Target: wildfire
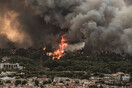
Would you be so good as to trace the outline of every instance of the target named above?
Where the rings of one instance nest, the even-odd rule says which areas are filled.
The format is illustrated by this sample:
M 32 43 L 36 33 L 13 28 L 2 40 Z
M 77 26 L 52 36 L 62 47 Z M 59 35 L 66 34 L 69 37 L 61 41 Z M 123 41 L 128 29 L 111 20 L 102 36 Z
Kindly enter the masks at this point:
M 47 54 L 48 56 L 52 56 L 53 61 L 55 59 L 59 59 L 64 56 L 65 49 L 68 45 L 69 44 L 65 42 L 68 41 L 64 38 L 64 34 L 61 38 L 61 41 L 59 45 L 59 49 L 58 49 L 53 52 L 48 52 Z M 45 49 L 45 48 L 44 47 L 44 49 Z
M 46 46 L 42 49 L 45 50 L 46 50 Z

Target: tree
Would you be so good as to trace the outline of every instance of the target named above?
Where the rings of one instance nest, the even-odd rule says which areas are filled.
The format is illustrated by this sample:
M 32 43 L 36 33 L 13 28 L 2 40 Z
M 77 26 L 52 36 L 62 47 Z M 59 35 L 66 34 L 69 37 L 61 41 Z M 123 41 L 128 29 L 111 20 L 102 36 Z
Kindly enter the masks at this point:
M 60 66 L 59 66 L 54 69 L 57 71 L 64 71 L 66 69 L 64 67 Z
M 44 86 L 42 85 L 40 85 L 40 88 L 44 88 Z
M 38 86 L 39 85 L 39 81 L 37 80 L 35 80 L 35 85 Z
M 23 82 L 22 80 L 22 85 L 26 85 L 27 83 L 27 81 L 25 79 Z
M 102 84 L 100 87 L 101 88 L 103 88 Z
M 85 74 L 80 78 L 84 79 L 88 79 L 92 76 L 89 74 Z
M 51 80 L 47 80 L 49 81 L 43 81 L 43 85 L 48 84 L 52 83 L 51 82 Z
M 53 82 L 50 80 L 47 81 L 49 85 L 51 83 Z
M 104 75 L 105 74 L 101 73 L 100 72 L 99 77 L 104 77 Z
M 3 83 L 4 82 L 0 81 L 0 85 L 3 85 Z
M 19 86 L 17 85 L 21 84 L 21 80 L 16 80 L 15 85 L 15 86 Z
M 6 81 L 7 84 L 12 82 L 9 80 Z
M 93 86 L 89 86 L 89 88 L 98 88 L 97 85 L 91 85 Z

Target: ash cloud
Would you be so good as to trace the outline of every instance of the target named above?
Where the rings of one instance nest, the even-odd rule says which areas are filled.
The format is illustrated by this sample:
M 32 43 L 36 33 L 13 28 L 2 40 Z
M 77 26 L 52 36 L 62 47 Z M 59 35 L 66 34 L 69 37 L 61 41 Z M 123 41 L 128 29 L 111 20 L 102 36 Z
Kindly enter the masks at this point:
M 17 46 L 21 45 L 22 47 L 26 46 L 27 47 L 31 46 L 33 47 L 39 47 L 43 42 L 45 46 L 47 44 L 52 44 L 52 46 L 56 47 L 56 45 L 54 45 L 56 41 L 60 40 L 60 38 L 61 34 L 65 33 L 66 37 L 69 41 L 71 47 L 72 46 L 72 50 L 78 43 L 80 47 L 81 42 L 85 42 L 85 46 L 84 49 L 89 50 L 97 50 L 99 49 L 122 53 L 123 52 L 130 54 L 132 54 L 132 23 L 131 25 L 132 18 L 131 13 L 132 15 L 132 4 L 131 0 L 27 0 L 23 1 L 13 0 L 1 0 L 0 3 L 0 8 L 2 8 L 0 11 L 1 12 L 0 16 L 4 15 L 8 11 L 12 10 L 19 14 L 19 15 L 16 19 L 20 24 L 20 31 L 24 33 L 25 35 L 29 37 L 29 40 L 28 39 L 27 37 L 23 39 L 25 43 L 21 43 L 15 42 Z M 4 41 L 3 45 L 7 44 L 5 43 L 9 41 L 10 41 L 7 36 L 1 36 L 0 34 L 0 38 L 4 39 Z M 26 41 L 30 41 L 33 43 L 31 45 Z
M 67 36 L 68 40 L 71 42 L 85 42 L 85 49 L 95 50 L 99 49 L 108 50 L 116 52 L 123 52 L 127 53 L 132 54 L 132 27 L 131 23 L 132 19 L 132 15 L 131 17 L 132 11 L 131 0 L 26 0 L 29 5 L 34 9 L 36 10 L 36 13 L 40 15 L 44 20 L 47 24 L 51 24 L 55 25 L 59 27 L 63 30 L 64 29 L 68 29 Z
M 59 30 L 60 28 L 51 24 L 46 24 L 43 19 L 39 15 L 35 13 L 34 9 L 33 9 L 26 4 L 25 0 L 0 0 L 0 43 L 0 48 L 8 48 L 10 47 L 9 43 L 12 42 L 14 45 L 15 46 L 19 48 L 29 48 L 27 47 L 39 48 L 43 46 L 41 45 L 51 44 L 53 39 L 53 37 L 55 37 L 59 35 Z

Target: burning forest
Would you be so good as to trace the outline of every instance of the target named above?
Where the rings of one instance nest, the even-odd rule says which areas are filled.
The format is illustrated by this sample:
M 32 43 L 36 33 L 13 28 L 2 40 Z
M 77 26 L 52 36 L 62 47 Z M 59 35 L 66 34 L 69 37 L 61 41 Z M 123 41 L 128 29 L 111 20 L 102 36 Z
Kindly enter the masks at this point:
M 48 56 L 52 56 L 52 59 L 56 59 L 55 58 L 59 59 L 65 55 L 65 52 L 73 52 L 79 50 L 91 51 L 93 52 L 99 50 L 110 51 L 118 53 L 124 53 L 132 55 L 132 23 L 131 25 L 132 18 L 131 13 L 132 15 L 132 4 L 131 0 L 20 0 L 22 1 L 14 0 L 0 0 L 0 43 L 0 48 L 9 48 L 9 42 L 13 43 L 15 47 L 22 48 L 28 48 L 30 47 L 35 48 L 39 48 L 43 46 L 43 50 L 49 50 L 47 54 Z M 51 49 L 52 52 L 50 52 Z
M 52 58 L 53 60 L 57 58 L 58 59 L 60 59 L 63 55 L 64 57 L 65 49 L 68 45 L 69 44 L 65 42 L 68 41 L 64 38 L 64 34 L 62 37 L 61 35 L 61 41 L 59 45 L 59 49 L 58 49 L 53 52 L 48 52 L 47 54 L 48 56 L 52 56 Z M 45 49 L 44 48 L 44 50 L 45 50 Z
M 132 87 L 132 0 L 0 0 L 0 70 L 1 74 L 0 79 L 0 87 L 21 88 L 59 88 L 63 87 L 68 88 L 79 87 L 86 88 L 94 88 L 92 87 L 109 88 L 114 87 L 121 88 L 119 87 L 125 88 Z

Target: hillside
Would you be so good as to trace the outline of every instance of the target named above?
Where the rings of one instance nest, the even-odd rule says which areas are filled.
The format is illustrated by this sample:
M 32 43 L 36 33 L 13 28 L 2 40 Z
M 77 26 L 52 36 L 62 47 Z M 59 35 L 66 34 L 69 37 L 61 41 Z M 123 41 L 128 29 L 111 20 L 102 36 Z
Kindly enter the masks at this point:
M 7 56 L 11 58 L 11 59 L 8 60 L 8 62 L 13 63 L 19 63 L 26 68 L 23 70 L 21 70 L 29 75 L 43 74 L 60 75 L 58 76 L 64 75 L 62 76 L 67 75 L 72 76 L 72 74 L 70 73 L 77 72 L 84 72 L 97 74 L 114 73 L 119 72 L 123 72 L 132 74 L 132 63 L 131 56 L 128 56 L 124 57 L 118 54 L 109 52 L 101 53 L 102 52 L 90 53 L 81 51 L 72 53 L 68 53 L 63 57 L 59 60 L 51 60 L 49 56 L 46 55 L 46 50 L 44 53 L 42 49 L 34 49 L 28 48 L 30 49 L 20 49 L 12 51 L 13 50 L 7 49 L 1 49 L 0 52 L 0 56 L 1 58 L 5 56 Z M 68 75 L 67 73 L 68 71 Z

